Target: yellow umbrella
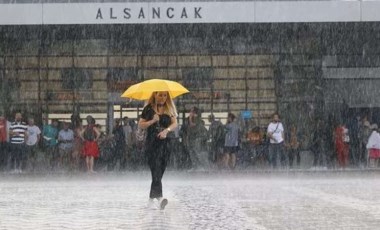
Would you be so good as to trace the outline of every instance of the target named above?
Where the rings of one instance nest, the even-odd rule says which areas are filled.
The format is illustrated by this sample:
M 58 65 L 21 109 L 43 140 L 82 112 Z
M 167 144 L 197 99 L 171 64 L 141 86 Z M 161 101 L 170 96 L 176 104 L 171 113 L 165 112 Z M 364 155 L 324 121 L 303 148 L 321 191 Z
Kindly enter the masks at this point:
M 130 86 L 121 96 L 121 97 L 125 97 L 133 99 L 141 100 L 145 100 L 149 99 L 153 92 L 166 91 L 169 93 L 171 98 L 174 98 L 181 95 L 189 92 L 189 90 L 188 90 L 180 84 L 176 82 L 167 80 L 157 79 L 150 79 L 152 80 L 147 80 L 137 84 Z

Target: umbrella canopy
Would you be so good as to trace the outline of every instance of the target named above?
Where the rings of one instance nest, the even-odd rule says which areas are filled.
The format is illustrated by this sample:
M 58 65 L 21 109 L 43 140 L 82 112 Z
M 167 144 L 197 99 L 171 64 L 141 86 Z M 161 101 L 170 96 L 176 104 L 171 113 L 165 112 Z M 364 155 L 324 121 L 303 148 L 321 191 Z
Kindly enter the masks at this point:
M 153 92 L 167 91 L 170 95 L 171 99 L 181 95 L 190 92 L 185 87 L 178 83 L 173 81 L 158 79 L 150 79 L 152 80 L 147 80 L 137 84 L 130 86 L 121 96 L 121 97 L 125 97 L 133 99 L 141 100 L 145 100 L 149 99 Z

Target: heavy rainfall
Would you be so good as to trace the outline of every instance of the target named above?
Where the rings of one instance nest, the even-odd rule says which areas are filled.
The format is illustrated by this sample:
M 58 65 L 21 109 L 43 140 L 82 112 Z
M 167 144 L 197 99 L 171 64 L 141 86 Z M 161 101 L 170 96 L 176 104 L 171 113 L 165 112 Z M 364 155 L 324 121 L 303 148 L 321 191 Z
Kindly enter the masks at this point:
M 0 25 L 0 229 L 314 229 L 380 229 L 380 165 L 380 98 L 378 93 L 380 85 L 380 24 L 376 22 L 271 22 L 267 23 L 178 23 L 138 24 L 86 24 Z M 125 6 L 119 9 L 106 7 L 95 11 L 94 17 L 137 17 L 138 13 Z M 121 96 L 132 86 L 145 83 L 158 78 L 150 87 L 144 86 L 141 91 L 154 87 L 145 98 L 140 92 L 132 96 Z M 184 8 L 165 5 L 161 13 L 154 7 L 156 14 L 171 18 L 173 11 L 179 19 Z M 174 95 L 173 88 L 160 88 L 162 80 L 178 83 L 189 91 Z M 189 6 L 189 16 L 207 18 L 207 9 Z

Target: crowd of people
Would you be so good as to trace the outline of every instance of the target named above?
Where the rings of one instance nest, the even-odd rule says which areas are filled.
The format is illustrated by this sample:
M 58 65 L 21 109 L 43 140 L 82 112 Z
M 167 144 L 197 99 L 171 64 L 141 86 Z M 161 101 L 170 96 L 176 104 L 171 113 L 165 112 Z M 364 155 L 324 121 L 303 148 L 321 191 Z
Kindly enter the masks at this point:
M 0 116 L 0 165 L 1 169 L 15 173 L 19 173 L 25 170 L 34 171 L 42 167 L 51 170 L 81 170 L 81 159 L 83 159 L 88 172 L 94 172 L 94 162 L 99 156 L 99 139 L 101 135 L 93 117 L 89 116 L 86 118 L 87 122 L 87 126 L 82 126 L 80 119 L 74 119 L 71 123 L 65 122 L 60 122 L 56 119 L 52 119 L 50 124 L 43 125 L 41 128 L 35 125 L 34 118 L 28 118 L 26 124 L 20 112 L 16 112 L 13 122 L 8 121 L 4 116 Z M 45 161 L 38 165 L 40 152 L 45 154 L 42 157 Z
M 312 153 L 312 169 L 359 168 L 374 168 L 379 167 L 380 140 L 378 135 L 379 131 L 376 124 L 371 125 L 366 116 L 359 117 L 343 122 L 338 119 L 318 120 L 312 130 L 308 130 L 308 138 L 295 123 L 286 125 L 281 122 L 279 114 L 273 114 L 271 122 L 265 127 L 249 127 L 246 122 L 240 120 L 233 114 L 229 112 L 226 124 L 217 121 L 213 115 L 209 116 L 210 129 L 206 129 L 198 108 L 194 107 L 190 110 L 190 114 L 180 129 L 180 135 L 183 139 L 184 152 L 188 154 L 192 164 L 191 168 L 215 166 L 220 169 L 234 169 L 237 165 L 244 168 L 250 166 L 257 168 L 286 169 L 301 168 L 301 159 L 303 154 Z M 303 168 L 307 167 L 306 163 Z
M 306 130 L 310 133 L 309 140 L 306 146 L 306 138 L 295 124 L 291 124 L 284 129 L 284 125 L 281 122 L 278 114 L 274 114 L 272 121 L 263 133 L 259 127 L 253 128 L 247 135 L 246 141 L 248 145 L 245 149 L 250 153 L 248 154 L 254 161 L 265 162 L 273 168 L 281 167 L 282 168 L 300 168 L 301 158 L 302 153 L 309 151 L 313 155 L 312 169 L 320 169 L 337 168 L 344 169 L 348 167 L 355 168 L 375 168 L 379 167 L 378 162 L 379 157 L 380 141 L 377 136 L 379 132 L 377 124 L 370 124 L 366 116 L 358 116 L 353 119 L 348 119 L 344 122 L 337 119 L 330 119 L 327 121 L 318 120 L 312 130 Z
M 349 167 L 374 168 L 379 167 L 380 149 L 380 136 L 377 124 L 370 124 L 366 116 L 360 117 L 345 123 L 337 121 L 333 122 L 317 121 L 311 136 L 311 141 L 305 146 L 305 137 L 295 124 L 283 125 L 278 114 L 274 114 L 271 121 L 267 127 L 245 127 L 233 113 L 228 113 L 226 125 L 212 115 L 208 117 L 209 126 L 207 129 L 199 108 L 193 107 L 186 118 L 180 126 L 168 133 L 168 147 L 171 153 L 168 157 L 169 166 L 176 169 L 197 170 L 217 169 L 232 170 L 238 167 L 269 168 L 276 169 L 300 168 L 302 155 L 305 149 L 314 155 L 313 168 L 344 168 Z M 17 173 L 24 171 L 36 171 L 43 167 L 53 171 L 61 170 L 78 171 L 82 170 L 92 173 L 98 170 L 134 170 L 145 167 L 148 160 L 145 153 L 147 146 L 143 139 L 139 138 L 139 128 L 136 120 L 125 117 L 121 119 L 115 119 L 112 134 L 105 134 L 92 116 L 85 117 L 87 124 L 83 124 L 79 116 L 72 116 L 71 122 L 61 122 L 55 119 L 41 127 L 36 126 L 33 118 L 28 118 L 25 123 L 21 112 L 16 112 L 13 121 L 8 121 L 4 116 L 0 116 L 0 166 L 2 170 Z

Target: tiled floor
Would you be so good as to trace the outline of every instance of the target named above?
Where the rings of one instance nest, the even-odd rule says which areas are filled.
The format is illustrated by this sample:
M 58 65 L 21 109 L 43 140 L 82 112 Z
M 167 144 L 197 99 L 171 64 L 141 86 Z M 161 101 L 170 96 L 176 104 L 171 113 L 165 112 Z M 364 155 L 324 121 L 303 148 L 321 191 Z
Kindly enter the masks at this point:
M 167 208 L 163 211 L 148 206 L 148 194 L 150 183 L 149 172 L 118 174 L 99 174 L 90 175 L 83 174 L 71 175 L 55 175 L 41 176 L 0 174 L 0 229 L 161 229 L 307 229 L 380 229 L 380 173 L 376 172 L 305 173 L 300 172 L 290 173 L 190 173 L 168 172 L 164 178 L 164 195 L 170 200 Z

